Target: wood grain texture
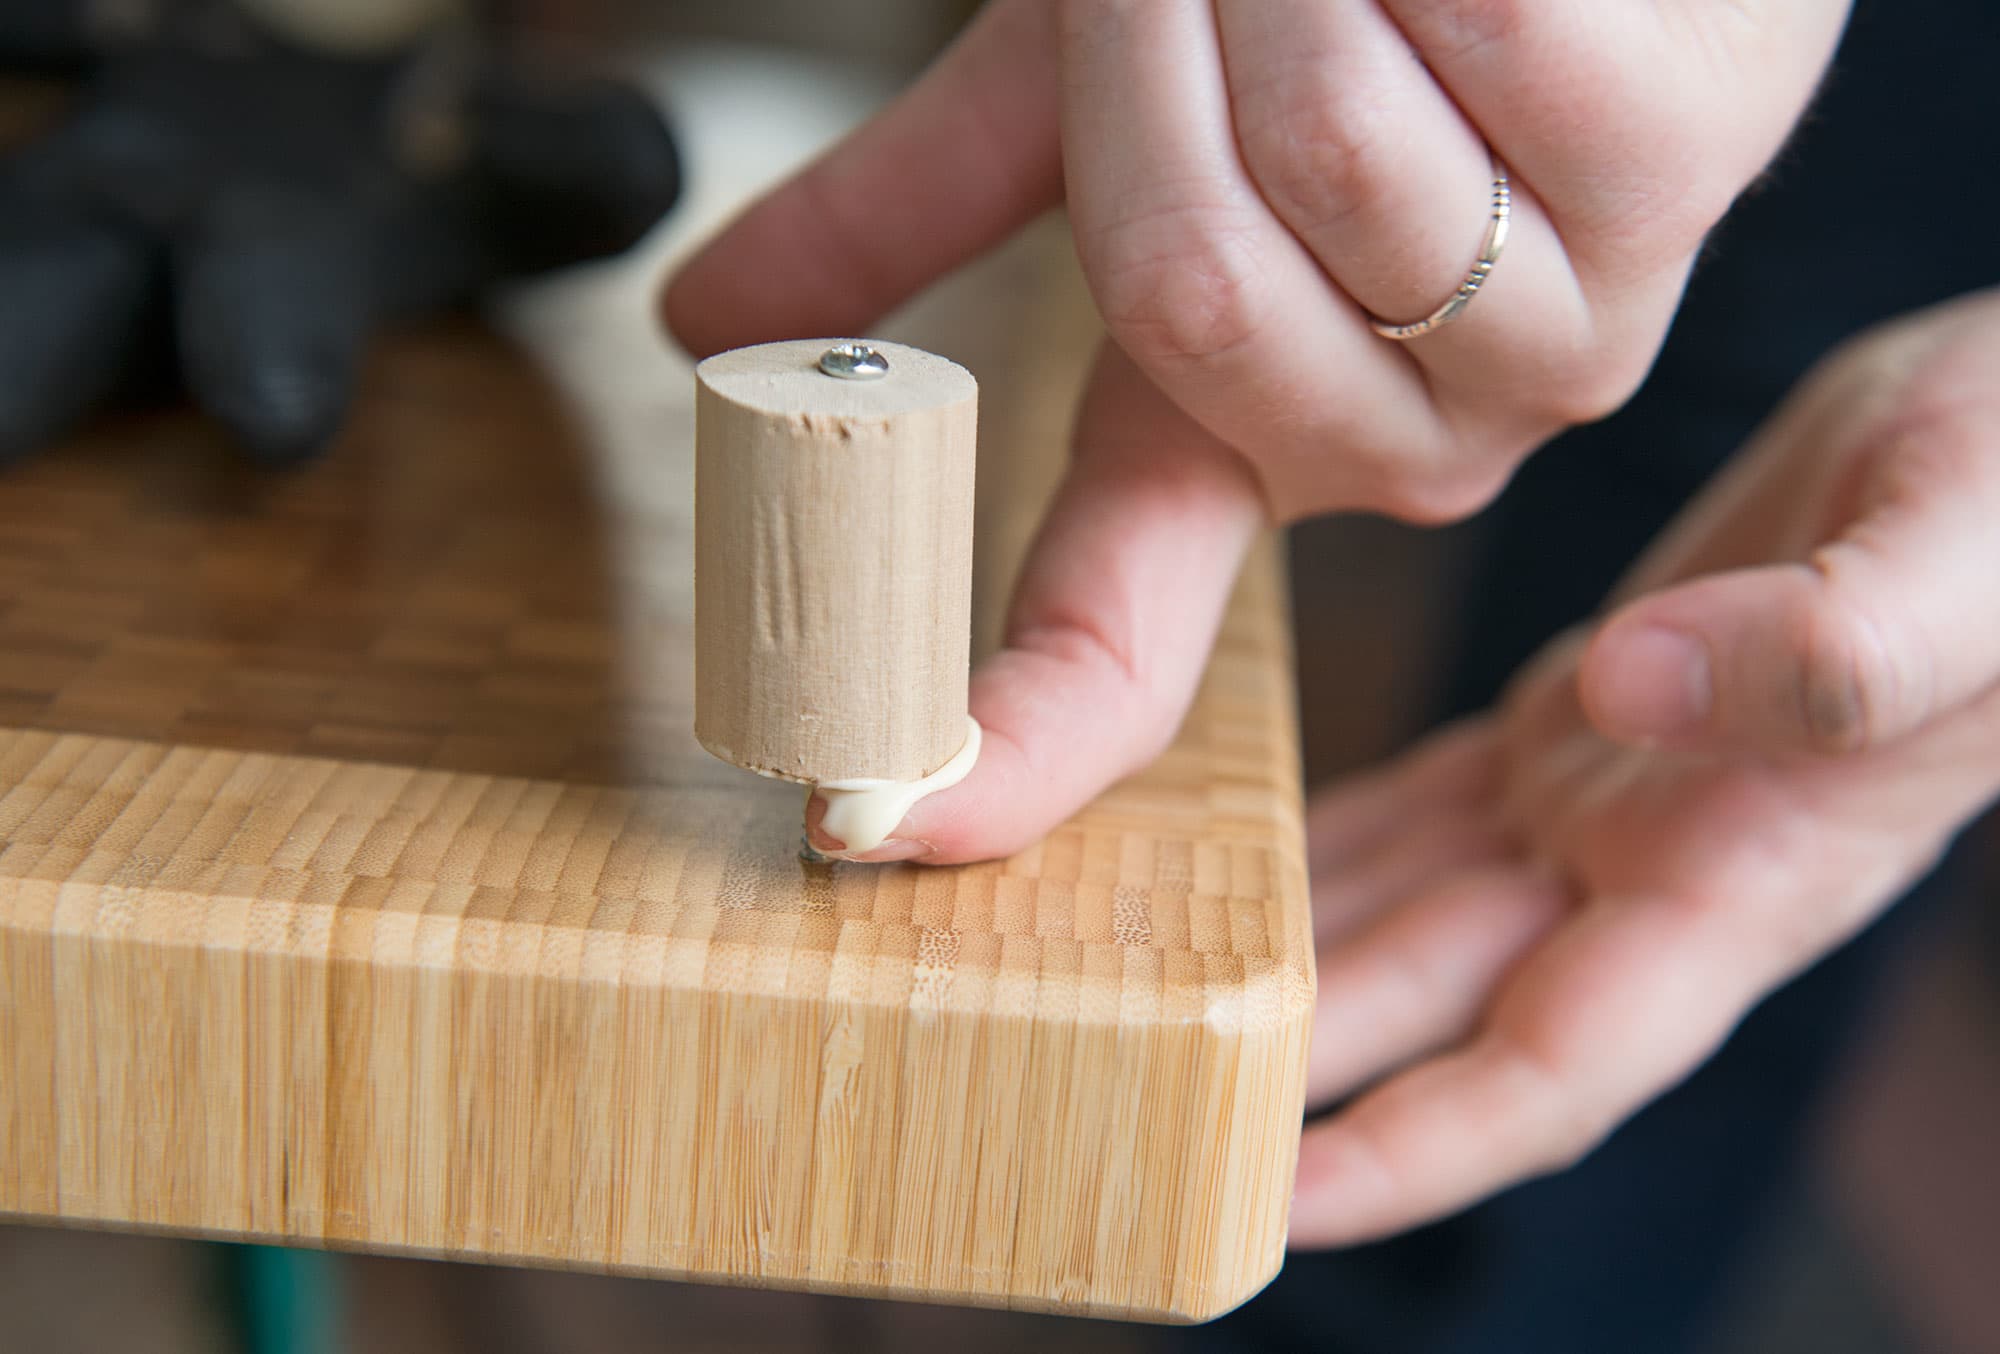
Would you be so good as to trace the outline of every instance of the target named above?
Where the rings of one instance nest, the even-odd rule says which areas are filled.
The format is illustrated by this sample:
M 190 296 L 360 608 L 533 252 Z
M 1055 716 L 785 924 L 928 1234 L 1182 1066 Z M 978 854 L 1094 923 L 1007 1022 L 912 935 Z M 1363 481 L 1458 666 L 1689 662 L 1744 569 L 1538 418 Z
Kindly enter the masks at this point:
M 866 381 L 836 379 L 817 370 L 831 339 L 774 342 L 711 357 L 696 369 L 695 591 L 696 735 L 709 750 L 737 766 L 806 783 L 865 777 L 914 782 L 940 769 L 966 742 L 978 401 L 976 380 L 956 363 L 918 349 L 882 342 L 888 374 Z
M 110 423 L 0 482 L 0 1214 L 69 1222 L 1143 1318 L 1198 1320 L 1248 1297 L 1279 1265 L 1297 1139 L 1312 969 L 1282 577 L 1268 548 L 1245 571 L 1193 712 L 1169 752 L 1020 857 L 956 870 L 798 864 L 798 789 L 749 778 L 706 755 L 692 737 L 689 370 L 647 339 L 654 255 L 525 296 L 509 321 L 544 352 L 553 385 L 512 348 L 467 325 L 395 341 L 373 366 L 355 426 L 332 461 L 282 479 L 241 471 L 197 421 L 175 414 Z M 1094 335 L 1060 229 L 1051 226 L 945 290 L 892 333 L 966 362 L 984 386 L 975 637 L 990 645 L 1007 584 L 1059 466 L 1060 434 Z

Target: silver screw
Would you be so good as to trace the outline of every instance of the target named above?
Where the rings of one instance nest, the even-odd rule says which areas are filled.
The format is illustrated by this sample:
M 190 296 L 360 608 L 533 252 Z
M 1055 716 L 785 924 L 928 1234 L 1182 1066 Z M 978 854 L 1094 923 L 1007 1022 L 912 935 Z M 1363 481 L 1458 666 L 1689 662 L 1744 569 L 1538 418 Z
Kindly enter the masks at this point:
M 848 380 L 876 380 L 888 374 L 889 364 L 884 354 L 866 344 L 854 340 L 833 345 L 818 360 L 818 368 L 827 375 Z

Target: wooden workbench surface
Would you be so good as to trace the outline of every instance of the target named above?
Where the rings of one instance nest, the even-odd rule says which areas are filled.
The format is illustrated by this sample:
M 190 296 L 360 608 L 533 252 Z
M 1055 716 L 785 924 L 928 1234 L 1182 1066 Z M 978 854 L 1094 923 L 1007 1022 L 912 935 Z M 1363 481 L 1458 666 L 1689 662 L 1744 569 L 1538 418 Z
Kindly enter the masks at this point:
M 524 294 L 502 320 L 542 361 L 469 321 L 396 337 L 379 352 L 348 436 L 327 462 L 282 476 L 244 470 L 200 421 L 182 412 L 109 419 L 0 482 L 0 1213 L 111 1225 L 1136 1316 L 1200 1318 L 1247 1297 L 1278 1265 L 1296 1136 L 1311 974 L 1287 637 L 1276 555 L 1260 550 L 1241 583 L 1194 711 L 1168 754 L 1015 859 L 953 870 L 800 864 L 800 792 L 717 763 L 691 737 L 690 371 L 652 334 L 646 301 L 659 250 Z M 978 642 L 990 646 L 1008 583 L 1059 463 L 1062 433 L 1093 334 L 1059 226 L 1052 222 L 886 330 L 966 363 L 982 380 Z

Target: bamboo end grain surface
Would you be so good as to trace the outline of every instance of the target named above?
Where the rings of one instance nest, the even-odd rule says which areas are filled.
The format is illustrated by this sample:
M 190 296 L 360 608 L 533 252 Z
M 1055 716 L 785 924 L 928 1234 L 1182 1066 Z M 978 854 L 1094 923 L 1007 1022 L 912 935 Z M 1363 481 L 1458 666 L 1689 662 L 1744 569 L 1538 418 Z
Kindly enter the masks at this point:
M 795 858 L 800 792 L 717 763 L 693 739 L 689 367 L 658 352 L 645 303 L 658 258 L 638 258 L 523 297 L 509 319 L 554 377 L 473 326 L 441 326 L 386 345 L 338 454 L 294 476 L 251 474 L 183 413 L 116 419 L 0 479 L 0 1214 L 83 1224 L 1167 1320 L 1211 1316 L 1250 1295 L 1279 1265 L 1297 1139 L 1312 972 L 1283 585 L 1273 550 L 1259 550 L 1242 579 L 1194 710 L 1168 754 L 1019 857 L 964 869 L 803 865 Z M 1058 468 L 1063 426 L 1095 335 L 1054 224 L 948 287 L 891 333 L 964 362 L 983 384 L 974 638 L 990 646 L 1009 580 Z

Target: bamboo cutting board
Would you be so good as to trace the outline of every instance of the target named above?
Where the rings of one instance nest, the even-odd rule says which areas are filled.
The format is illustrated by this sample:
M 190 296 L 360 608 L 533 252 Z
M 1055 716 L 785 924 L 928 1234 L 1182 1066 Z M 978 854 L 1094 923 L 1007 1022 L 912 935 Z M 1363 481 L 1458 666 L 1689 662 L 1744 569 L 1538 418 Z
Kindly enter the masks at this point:
M 376 361 L 351 433 L 329 462 L 284 478 L 245 472 L 187 415 L 111 422 L 0 482 L 0 1214 L 84 1224 L 1151 1319 L 1201 1320 L 1249 1297 L 1279 1266 L 1298 1134 L 1312 968 L 1282 576 L 1269 548 L 1245 572 L 1194 712 L 1167 755 L 1014 860 L 950 870 L 799 863 L 799 793 L 718 764 L 691 737 L 690 369 L 652 339 L 645 302 L 658 251 L 524 296 L 506 323 L 544 362 L 468 323 L 401 337 Z M 952 284 L 888 333 L 963 361 L 983 383 L 976 631 L 990 646 L 1008 583 L 1057 468 L 1062 432 L 1094 331 L 1054 224 Z M 696 223 L 728 204 L 727 182 L 689 207 Z

